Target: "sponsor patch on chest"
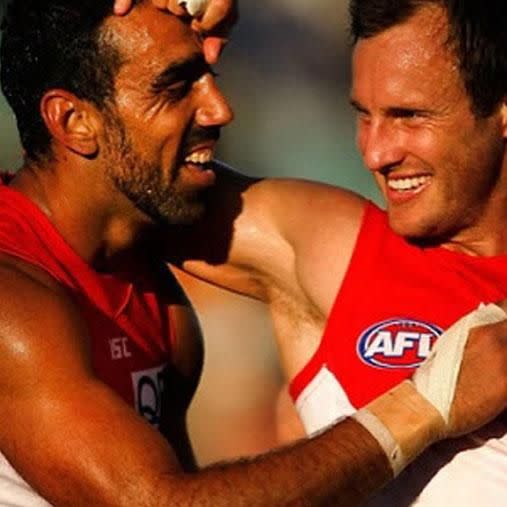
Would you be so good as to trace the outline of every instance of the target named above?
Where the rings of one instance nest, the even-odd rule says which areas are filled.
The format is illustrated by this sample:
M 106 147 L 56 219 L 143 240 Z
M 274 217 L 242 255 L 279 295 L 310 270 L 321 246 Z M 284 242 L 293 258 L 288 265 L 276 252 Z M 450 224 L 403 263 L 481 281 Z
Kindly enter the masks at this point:
M 412 368 L 418 367 L 428 356 L 436 339 L 442 334 L 443 330 L 436 325 L 422 321 L 405 318 L 391 318 L 377 323 L 367 328 L 359 337 L 357 343 L 357 353 L 362 362 L 375 367 L 389 369 Z
M 132 372 L 131 374 L 134 393 L 134 400 L 136 411 L 148 421 L 149 423 L 158 428 L 160 423 L 162 404 L 162 394 L 164 390 L 164 370 L 167 365 L 163 365 L 140 371 Z

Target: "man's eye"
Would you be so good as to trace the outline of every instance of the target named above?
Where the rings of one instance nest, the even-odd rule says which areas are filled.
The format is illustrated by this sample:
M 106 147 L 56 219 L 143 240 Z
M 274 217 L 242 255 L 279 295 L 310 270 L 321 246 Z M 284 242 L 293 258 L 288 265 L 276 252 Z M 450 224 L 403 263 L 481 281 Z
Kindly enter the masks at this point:
M 371 120 L 371 116 L 367 111 L 361 110 L 356 109 L 355 111 L 356 121 L 360 122 L 362 124 L 369 123 Z
M 172 84 L 165 88 L 165 93 L 167 97 L 171 100 L 179 100 L 185 97 L 189 92 L 192 86 L 192 82 L 189 80 L 183 80 Z
M 412 109 L 398 109 L 393 111 L 393 115 L 397 118 L 406 119 L 414 119 L 418 118 L 422 116 L 422 112 L 418 110 Z

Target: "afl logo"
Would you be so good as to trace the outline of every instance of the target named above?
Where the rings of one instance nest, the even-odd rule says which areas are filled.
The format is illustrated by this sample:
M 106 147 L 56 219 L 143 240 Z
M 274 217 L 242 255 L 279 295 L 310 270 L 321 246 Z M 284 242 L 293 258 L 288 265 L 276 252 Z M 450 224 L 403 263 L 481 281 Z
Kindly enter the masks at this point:
M 418 367 L 428 356 L 436 339 L 442 334 L 443 330 L 437 326 L 426 322 L 409 319 L 394 318 L 372 325 L 359 336 L 357 347 L 357 353 L 361 360 L 367 364 L 380 368 L 393 369 Z

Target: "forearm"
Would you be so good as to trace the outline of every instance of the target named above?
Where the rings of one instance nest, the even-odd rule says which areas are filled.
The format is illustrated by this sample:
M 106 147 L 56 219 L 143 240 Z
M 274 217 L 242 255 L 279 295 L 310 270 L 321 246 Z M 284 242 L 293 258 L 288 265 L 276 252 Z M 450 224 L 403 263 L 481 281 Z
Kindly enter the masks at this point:
M 398 472 L 434 442 L 445 436 L 443 419 L 431 404 L 419 394 L 412 383 L 405 382 L 374 401 L 362 413 L 366 412 L 378 420 L 375 427 L 367 426 L 368 430 L 359 422 L 353 419 L 345 420 L 313 439 L 299 442 L 292 446 L 246 461 L 215 465 L 189 478 L 185 488 L 177 488 L 181 493 L 180 504 L 185 506 L 190 498 L 199 505 L 220 506 L 241 506 L 330 505 L 351 506 L 360 504 L 394 477 L 394 472 Z M 378 439 L 377 430 L 379 426 L 388 434 L 396 452 L 394 457 L 391 448 L 383 438 Z
M 347 420 L 310 441 L 302 441 L 291 447 L 278 450 L 252 459 L 213 465 L 194 475 L 186 476 L 176 487 L 173 477 L 167 477 L 167 488 L 162 488 L 153 505 L 162 506 L 166 505 L 239 506 L 334 505 L 346 506 L 357 505 L 392 478 L 392 473 L 387 457 L 375 439 L 358 422 Z

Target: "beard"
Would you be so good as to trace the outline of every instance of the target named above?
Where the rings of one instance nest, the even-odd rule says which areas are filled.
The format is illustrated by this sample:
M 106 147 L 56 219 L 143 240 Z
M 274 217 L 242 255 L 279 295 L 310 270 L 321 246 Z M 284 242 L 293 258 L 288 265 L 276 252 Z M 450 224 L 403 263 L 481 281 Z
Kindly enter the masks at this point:
M 199 192 L 191 191 L 185 191 L 178 179 L 178 162 L 174 163 L 172 168 L 165 174 L 160 163 L 148 160 L 137 152 L 122 121 L 111 111 L 107 116 L 106 134 L 107 138 L 106 173 L 116 188 L 123 194 L 142 212 L 155 222 L 170 225 L 192 223 L 201 217 L 204 211 L 204 204 Z

